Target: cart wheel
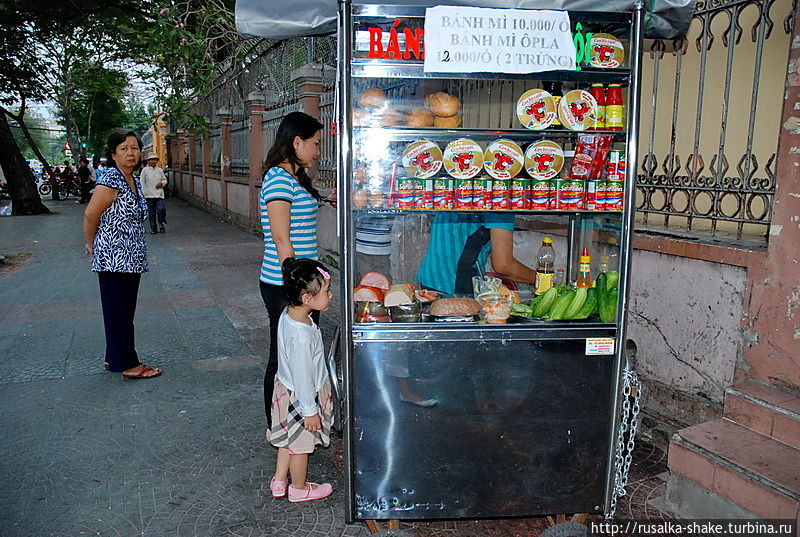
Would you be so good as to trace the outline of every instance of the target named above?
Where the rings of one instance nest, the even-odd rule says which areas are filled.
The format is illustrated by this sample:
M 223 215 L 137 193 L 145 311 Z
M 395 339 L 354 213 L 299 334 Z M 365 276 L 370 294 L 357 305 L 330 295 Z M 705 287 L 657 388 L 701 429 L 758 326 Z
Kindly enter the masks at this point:
M 588 528 L 583 524 L 571 521 L 564 521 L 546 529 L 545 531 L 540 534 L 540 537 L 587 537 L 588 533 Z

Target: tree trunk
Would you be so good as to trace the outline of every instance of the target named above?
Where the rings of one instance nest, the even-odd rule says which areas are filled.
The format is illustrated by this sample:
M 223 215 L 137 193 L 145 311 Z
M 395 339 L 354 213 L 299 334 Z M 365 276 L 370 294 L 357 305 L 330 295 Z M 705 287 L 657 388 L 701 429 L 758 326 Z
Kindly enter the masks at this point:
M 16 122 L 22 131 L 29 145 L 39 160 L 42 164 L 45 171 L 48 176 L 52 175 L 52 170 L 51 166 L 46 158 L 43 154 L 38 146 L 35 142 L 24 120 L 25 109 L 23 100 L 23 105 L 20 109 L 18 115 L 14 115 L 4 108 L 0 106 L 0 113 L 4 113 Z
M 3 169 L 7 182 L 12 201 L 12 215 L 24 215 L 49 214 L 50 210 L 43 204 L 39 195 L 35 179 L 20 150 L 12 133 L 5 113 L 0 113 L 0 147 L 5 148 L 0 153 L 0 165 Z

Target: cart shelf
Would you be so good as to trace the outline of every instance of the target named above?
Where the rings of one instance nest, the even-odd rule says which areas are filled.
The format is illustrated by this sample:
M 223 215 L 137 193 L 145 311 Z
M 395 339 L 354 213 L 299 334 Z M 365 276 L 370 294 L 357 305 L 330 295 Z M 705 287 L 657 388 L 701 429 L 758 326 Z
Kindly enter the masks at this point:
M 536 80 L 559 82 L 618 84 L 625 86 L 629 84 L 631 74 L 629 69 L 620 68 L 612 69 L 596 69 L 586 68 L 579 71 L 547 71 L 533 74 L 483 73 L 471 73 L 467 75 L 460 73 L 437 73 L 424 71 L 422 63 L 398 62 L 391 62 L 384 60 L 352 61 L 350 65 L 351 76 L 355 78 L 383 78 L 400 79 L 404 78 L 421 79 L 466 79 L 523 80 L 527 81 Z
M 421 138 L 431 138 L 441 141 L 450 141 L 465 137 L 478 141 L 491 141 L 503 137 L 508 137 L 518 141 L 530 141 L 548 138 L 575 138 L 580 135 L 609 134 L 623 140 L 628 133 L 624 131 L 598 130 L 584 131 L 575 131 L 567 129 L 545 129 L 541 130 L 521 129 L 483 129 L 461 128 L 445 129 L 433 127 L 422 128 L 400 127 L 360 126 L 353 129 L 358 136 L 368 136 L 379 132 L 382 137 L 389 141 L 415 141 Z
M 388 209 L 365 208 L 361 209 L 353 209 L 353 212 L 359 214 L 403 214 L 407 213 L 420 214 L 428 213 L 433 214 L 452 213 L 465 214 L 469 213 L 480 214 L 489 214 L 510 213 L 516 215 L 539 215 L 572 216 L 611 215 L 618 216 L 622 215 L 622 211 L 578 210 L 580 211 L 548 210 L 465 210 L 451 209 L 447 210 L 437 209 Z
M 452 341 L 519 340 L 577 340 L 591 338 L 616 337 L 616 324 L 587 321 L 554 321 L 541 322 L 541 325 L 515 323 L 492 325 L 463 322 L 401 323 L 357 323 L 353 325 L 353 339 L 361 341 L 429 341 L 433 340 Z

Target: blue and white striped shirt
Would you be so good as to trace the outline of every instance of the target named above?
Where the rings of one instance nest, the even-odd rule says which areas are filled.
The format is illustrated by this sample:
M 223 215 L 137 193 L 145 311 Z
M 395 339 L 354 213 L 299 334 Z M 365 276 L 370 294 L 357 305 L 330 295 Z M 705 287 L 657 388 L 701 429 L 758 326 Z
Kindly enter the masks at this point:
M 264 240 L 264 252 L 260 276 L 260 280 L 268 284 L 283 285 L 282 274 L 277 252 L 277 248 L 272 235 L 267 208 L 269 201 L 282 200 L 290 203 L 290 241 L 294 250 L 294 256 L 300 258 L 318 258 L 316 229 L 318 206 L 317 200 L 299 184 L 294 177 L 281 167 L 272 167 L 266 174 L 263 180 L 259 200 L 259 204 Z

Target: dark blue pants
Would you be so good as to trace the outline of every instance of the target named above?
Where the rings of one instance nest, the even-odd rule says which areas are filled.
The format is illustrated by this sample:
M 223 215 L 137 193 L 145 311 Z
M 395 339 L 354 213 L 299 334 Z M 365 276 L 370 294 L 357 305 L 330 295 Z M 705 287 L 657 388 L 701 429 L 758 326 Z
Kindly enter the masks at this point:
M 146 198 L 147 206 L 148 206 L 149 220 L 151 231 L 157 231 L 157 226 L 162 225 L 166 223 L 166 210 L 164 198 Z
M 106 341 L 106 348 L 105 361 L 108 365 L 109 371 L 120 372 L 135 367 L 140 364 L 134 342 L 134 319 L 141 273 L 98 272 Z

